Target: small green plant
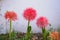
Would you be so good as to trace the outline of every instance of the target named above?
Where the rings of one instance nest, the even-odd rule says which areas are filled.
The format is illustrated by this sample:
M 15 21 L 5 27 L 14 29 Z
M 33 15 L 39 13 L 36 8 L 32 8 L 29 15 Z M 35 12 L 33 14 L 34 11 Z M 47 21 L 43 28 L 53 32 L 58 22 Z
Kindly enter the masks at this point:
M 46 30 L 46 26 L 49 24 L 47 18 L 42 16 L 43 17 L 38 18 L 36 23 L 38 27 L 42 29 L 42 40 L 47 40 L 48 36 L 49 36 L 49 32 Z M 50 40 L 50 39 L 49 38 L 49 40 Z
M 15 12 L 11 11 L 7 11 L 5 14 L 5 19 L 9 20 L 10 24 L 9 36 L 9 40 L 13 40 L 13 36 L 12 35 L 14 34 L 12 28 L 12 21 L 15 21 L 17 18 L 17 16 Z
M 36 15 L 36 10 L 32 8 L 27 8 L 24 10 L 23 17 L 28 21 L 28 25 L 27 29 L 26 34 L 23 40 L 30 40 L 31 34 L 32 36 L 31 32 L 31 28 L 32 29 L 30 25 L 30 22 L 35 19 Z

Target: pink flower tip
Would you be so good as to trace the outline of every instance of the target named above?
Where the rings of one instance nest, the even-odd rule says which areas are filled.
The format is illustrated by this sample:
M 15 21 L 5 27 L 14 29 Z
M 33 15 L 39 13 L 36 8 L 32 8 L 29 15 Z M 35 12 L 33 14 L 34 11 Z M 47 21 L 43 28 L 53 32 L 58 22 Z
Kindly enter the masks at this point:
M 26 20 L 30 21 L 35 19 L 36 15 L 36 10 L 32 8 L 26 8 L 24 11 L 23 16 Z
M 15 20 L 13 21 L 17 20 L 17 14 L 15 12 L 11 11 L 7 11 L 4 16 L 6 20 L 7 19 L 10 20 Z
M 48 19 L 47 18 L 42 16 L 43 17 L 38 18 L 36 23 L 38 27 L 41 27 L 42 28 L 47 26 L 48 24 Z

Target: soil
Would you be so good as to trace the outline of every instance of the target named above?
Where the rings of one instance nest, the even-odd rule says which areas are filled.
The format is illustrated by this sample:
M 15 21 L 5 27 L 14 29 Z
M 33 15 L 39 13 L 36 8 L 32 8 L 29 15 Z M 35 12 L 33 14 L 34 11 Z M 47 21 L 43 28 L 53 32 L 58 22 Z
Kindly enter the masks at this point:
M 40 33 L 36 33 L 32 34 L 32 36 L 30 40 L 41 40 L 42 38 L 42 34 Z M 21 38 L 21 37 L 25 36 L 25 33 L 19 33 L 21 34 L 17 34 L 17 38 Z
M 29 39 L 32 40 L 41 40 L 42 38 L 42 34 L 40 33 L 33 33 L 31 38 Z M 0 40 L 8 40 L 8 34 L 1 34 L 0 36 Z M 25 36 L 25 33 L 17 33 L 16 35 L 16 39 L 21 38 Z
M 33 33 L 31 38 L 29 39 L 32 40 L 42 40 L 42 34 L 40 33 Z M 21 38 L 25 36 L 26 33 L 16 33 L 15 39 L 12 40 L 19 39 L 20 40 Z M 8 34 L 1 34 L 0 36 L 0 40 L 8 40 L 9 36 L 8 38 Z

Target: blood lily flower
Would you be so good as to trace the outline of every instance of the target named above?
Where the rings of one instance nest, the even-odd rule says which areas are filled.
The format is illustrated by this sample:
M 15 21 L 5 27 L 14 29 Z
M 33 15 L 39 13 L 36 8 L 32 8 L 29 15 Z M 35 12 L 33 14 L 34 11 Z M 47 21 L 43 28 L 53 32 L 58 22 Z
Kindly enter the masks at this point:
M 50 38 L 53 40 L 60 40 L 59 37 L 59 33 L 57 32 L 51 32 L 50 34 Z
M 32 8 L 26 8 L 23 14 L 24 18 L 29 21 L 33 20 L 34 18 L 35 20 L 36 14 L 36 10 Z
M 47 32 L 45 28 L 48 24 L 48 22 L 47 18 L 42 16 L 43 17 L 38 18 L 36 23 L 38 27 L 40 27 L 42 30 L 43 40 L 47 40 L 46 37 L 47 39 L 47 34 L 49 34 L 49 32 Z
M 48 25 L 48 21 L 46 17 L 41 17 L 39 18 L 38 18 L 36 23 L 38 27 L 42 27 L 40 28 L 45 27 Z
M 9 36 L 9 40 L 12 40 L 11 36 L 12 34 L 11 35 L 12 31 L 12 21 L 15 21 L 17 18 L 17 14 L 15 12 L 11 11 L 7 11 L 4 16 L 5 18 L 6 19 L 10 21 L 10 25 Z
M 24 11 L 23 16 L 28 22 L 27 32 L 26 33 L 25 40 L 29 40 L 29 39 L 31 35 L 31 30 L 30 21 L 35 19 L 36 15 L 36 10 L 32 8 L 26 8 Z
M 12 20 L 16 20 L 17 18 L 17 16 L 15 12 L 11 11 L 7 11 L 5 14 L 5 19 Z

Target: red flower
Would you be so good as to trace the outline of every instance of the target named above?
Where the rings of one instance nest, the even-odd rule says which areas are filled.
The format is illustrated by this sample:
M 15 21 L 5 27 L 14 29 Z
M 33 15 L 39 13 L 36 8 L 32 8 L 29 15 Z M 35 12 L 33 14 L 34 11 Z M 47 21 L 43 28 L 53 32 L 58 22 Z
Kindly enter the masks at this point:
M 32 8 L 27 8 L 24 12 L 24 14 L 23 15 L 26 20 L 30 21 L 34 19 L 35 19 L 36 15 L 36 10 Z
M 15 12 L 11 11 L 7 11 L 5 14 L 5 19 L 12 20 L 16 20 L 17 18 L 17 16 Z
M 52 40 L 59 40 L 60 39 L 59 36 L 59 32 L 51 32 L 49 36 L 49 38 L 50 36 Z
M 48 25 L 48 21 L 46 17 L 41 17 L 37 19 L 37 24 L 36 22 L 37 26 L 42 28 Z

